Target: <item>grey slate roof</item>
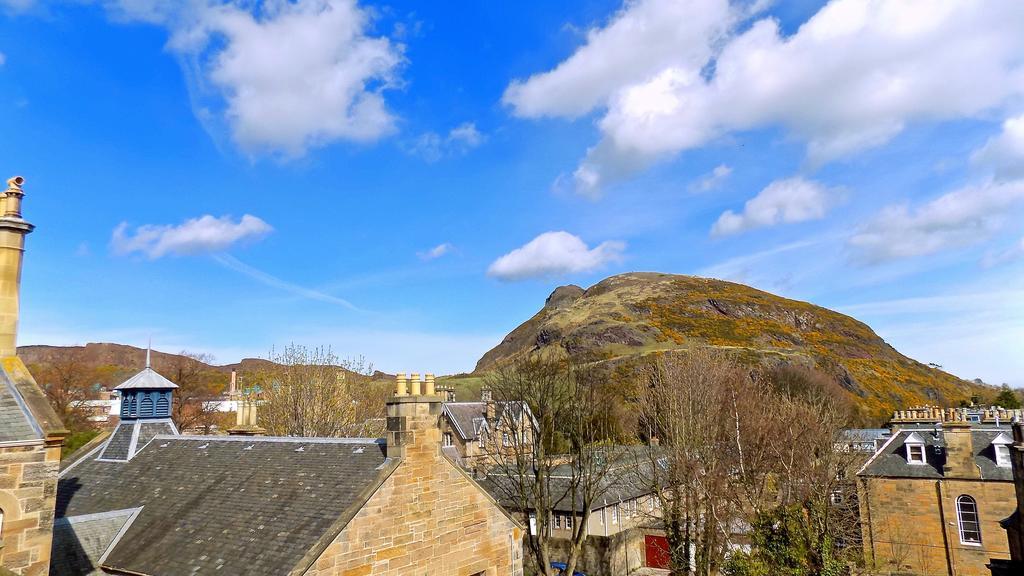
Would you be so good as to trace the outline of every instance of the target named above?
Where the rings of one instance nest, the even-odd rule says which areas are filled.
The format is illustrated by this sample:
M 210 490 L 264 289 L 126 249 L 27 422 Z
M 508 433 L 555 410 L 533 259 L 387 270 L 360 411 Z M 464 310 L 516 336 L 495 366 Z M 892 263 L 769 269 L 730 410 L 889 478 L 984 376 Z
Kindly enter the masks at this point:
M 248 437 L 158 436 L 128 462 L 103 462 L 87 456 L 61 473 L 55 510 L 58 519 L 139 507 L 143 509 L 108 553 L 104 566 L 130 573 L 170 576 L 201 574 L 243 574 L 255 576 L 286 574 L 311 550 L 324 544 L 340 530 L 339 519 L 346 520 L 358 509 L 393 469 L 394 462 L 385 459 L 383 441 L 368 439 L 328 439 Z M 79 543 L 55 536 L 54 548 L 75 547 Z
M 54 523 L 54 540 L 69 544 L 53 547 L 49 573 L 55 576 L 68 575 L 96 575 L 103 574 L 99 567 L 101 557 L 119 532 L 131 518 L 135 510 L 129 509 L 76 517 L 72 519 L 64 518 L 57 519 Z
M 454 424 L 454 427 L 463 441 L 477 441 L 486 419 L 487 403 L 482 401 L 476 402 L 448 402 L 443 404 L 443 411 L 447 413 Z M 506 416 L 506 410 L 511 418 L 518 419 L 525 405 L 521 402 L 495 402 L 495 420 L 499 421 Z M 491 423 L 492 428 L 495 423 Z
M 135 421 L 120 422 L 100 454 L 100 458 L 111 460 L 127 460 L 128 458 L 132 435 L 134 434 Z
M 123 383 L 115 387 L 114 390 L 140 389 L 176 389 L 178 386 L 149 367 L 147 367 Z
M 36 423 L 12 381 L 4 370 L 0 370 L 0 442 L 6 442 L 24 440 L 34 440 L 43 438 L 42 431 Z
M 869 460 L 857 475 L 864 476 L 939 479 L 944 477 L 942 469 L 946 461 L 945 445 L 942 434 L 935 435 L 932 431 L 924 429 L 902 429 Z M 991 442 L 1001 433 L 1009 433 L 1008 429 L 975 429 L 971 430 L 975 461 L 981 471 L 981 479 L 1012 482 L 1012 472 L 1010 468 L 996 466 L 995 452 Z M 914 432 L 925 442 L 926 464 L 910 464 L 907 459 L 906 438 Z
M 129 420 L 121 421 L 100 453 L 99 458 L 107 460 L 129 460 L 150 441 L 158 435 L 170 435 L 178 434 L 170 419 L 161 419 L 157 420 Z

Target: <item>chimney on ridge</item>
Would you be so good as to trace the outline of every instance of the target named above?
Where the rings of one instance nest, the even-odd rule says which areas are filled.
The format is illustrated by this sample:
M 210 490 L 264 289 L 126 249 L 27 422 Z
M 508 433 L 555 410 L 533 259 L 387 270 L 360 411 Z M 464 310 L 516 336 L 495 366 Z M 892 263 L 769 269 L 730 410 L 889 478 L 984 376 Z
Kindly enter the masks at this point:
M 436 395 L 434 374 L 426 374 L 424 380 L 420 382 L 419 373 L 413 373 L 408 380 L 403 372 L 396 376 L 395 394 L 387 402 L 387 458 L 407 458 L 422 455 L 431 455 L 440 450 L 441 442 L 440 420 L 442 401 L 442 397 Z
M 25 236 L 33 231 L 34 226 L 21 217 L 21 204 L 24 194 L 22 189 L 25 179 L 18 175 L 7 180 L 7 188 L 0 199 L 0 277 L 0 358 L 4 357 L 15 356 L 17 352 L 17 334 L 19 314 L 20 287 Z
M 975 479 L 980 478 L 980 471 L 975 460 L 972 427 L 970 423 L 958 418 L 957 420 L 942 423 L 942 427 L 946 453 L 946 461 L 943 467 L 943 473 L 946 478 L 962 478 Z

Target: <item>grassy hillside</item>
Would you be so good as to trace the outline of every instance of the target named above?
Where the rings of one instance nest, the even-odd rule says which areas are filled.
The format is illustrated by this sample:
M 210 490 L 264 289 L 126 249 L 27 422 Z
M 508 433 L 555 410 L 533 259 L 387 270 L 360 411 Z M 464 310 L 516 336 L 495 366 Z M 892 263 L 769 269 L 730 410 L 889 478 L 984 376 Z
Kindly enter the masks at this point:
M 652 353 L 673 353 L 696 346 L 711 346 L 732 351 L 743 361 L 750 364 L 787 362 L 811 365 L 834 376 L 868 416 L 879 419 L 895 409 L 922 402 L 953 404 L 984 388 L 906 357 L 878 337 L 869 326 L 853 318 L 806 302 L 784 298 L 740 284 L 707 278 L 651 273 L 633 273 L 610 277 L 586 290 L 573 286 L 559 287 L 548 299 L 543 308 L 482 357 L 475 368 L 477 376 L 519 355 L 543 350 L 590 361 L 624 363 Z

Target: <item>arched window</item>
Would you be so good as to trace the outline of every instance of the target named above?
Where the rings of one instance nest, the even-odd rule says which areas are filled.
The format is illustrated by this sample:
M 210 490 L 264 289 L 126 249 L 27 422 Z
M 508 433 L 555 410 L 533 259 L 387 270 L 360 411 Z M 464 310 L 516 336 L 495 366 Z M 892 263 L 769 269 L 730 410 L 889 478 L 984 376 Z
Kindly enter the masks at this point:
M 959 530 L 961 544 L 978 545 L 982 544 L 979 517 L 977 506 L 975 499 L 967 495 L 960 495 L 956 501 L 956 506 Z
M 4 514 L 3 509 L 0 509 L 0 543 L 2 543 L 4 532 L 3 528 Z
M 156 405 L 156 416 L 169 416 L 170 412 L 169 407 L 169 401 L 167 395 L 161 395 L 161 397 L 157 400 Z
M 134 416 L 132 417 L 138 416 L 138 404 L 137 395 L 132 394 L 129 399 L 129 416 Z
M 140 409 L 140 416 L 153 416 L 153 402 L 152 398 L 147 395 L 142 399 Z

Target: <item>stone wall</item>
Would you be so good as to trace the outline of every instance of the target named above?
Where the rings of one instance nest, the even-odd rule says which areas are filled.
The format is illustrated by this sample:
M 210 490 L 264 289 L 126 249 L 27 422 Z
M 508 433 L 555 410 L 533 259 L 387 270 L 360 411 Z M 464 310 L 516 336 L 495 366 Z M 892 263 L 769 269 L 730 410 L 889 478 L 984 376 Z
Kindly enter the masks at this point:
M 57 479 L 61 448 L 59 442 L 54 446 L 45 446 L 41 441 L 33 445 L 0 447 L 0 509 L 3 513 L 2 531 L 0 535 L 0 565 L 19 574 L 30 576 L 47 574 L 49 565 Z
M 389 404 L 389 427 L 402 430 L 389 433 L 389 440 L 396 439 L 400 446 L 389 446 L 388 454 L 401 453 L 402 462 L 307 571 L 310 576 L 360 576 L 371 575 L 408 576 L 429 574 L 433 576 L 518 576 L 522 574 L 522 530 L 467 474 L 442 455 L 438 403 L 404 403 L 394 415 Z
M 589 576 L 623 576 L 634 574 L 645 565 L 645 534 L 663 534 L 659 531 L 631 528 L 610 536 L 588 536 L 584 544 L 583 552 L 577 563 L 576 570 L 585 573 Z M 557 561 L 564 561 L 568 555 L 570 544 L 569 539 L 553 538 L 550 542 L 551 557 Z
M 992 574 L 986 566 L 990 560 L 1009 557 L 1007 539 L 999 521 L 1009 516 L 1017 506 L 1012 482 L 969 480 L 939 480 L 896 478 L 860 478 L 858 486 L 866 561 L 878 572 L 934 576 L 954 574 L 958 576 L 988 576 Z M 981 545 L 965 545 L 960 542 L 955 502 L 957 497 L 966 494 L 976 499 L 981 522 Z

